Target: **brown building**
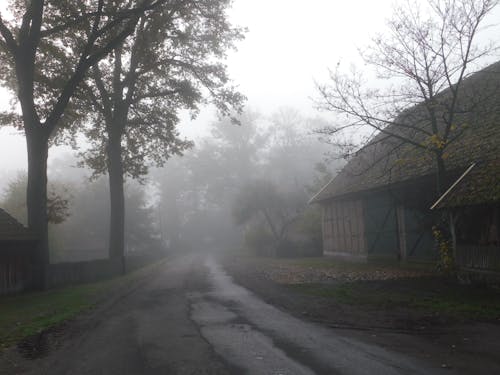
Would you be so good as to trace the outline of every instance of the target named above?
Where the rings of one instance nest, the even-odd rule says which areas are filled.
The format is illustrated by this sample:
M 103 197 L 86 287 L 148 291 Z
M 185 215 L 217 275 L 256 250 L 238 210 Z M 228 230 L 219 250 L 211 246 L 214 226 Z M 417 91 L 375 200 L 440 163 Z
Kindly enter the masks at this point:
M 17 292 L 27 289 L 31 286 L 35 248 L 36 246 L 36 237 L 26 228 L 4 210 L 0 209 L 0 295 L 10 293 Z
M 432 261 L 438 258 L 431 229 L 441 208 L 452 212 L 456 220 L 458 259 L 465 268 L 500 269 L 499 220 L 500 194 L 500 63 L 496 63 L 466 79 L 459 98 L 470 110 L 458 113 L 455 119 L 459 133 L 453 142 L 446 147 L 446 192 L 441 198 L 436 195 L 436 168 L 434 159 L 419 148 L 381 133 L 355 155 L 339 173 L 310 200 L 319 204 L 323 207 L 323 247 L 326 254 L 342 254 L 365 258 L 382 258 L 400 260 Z M 422 108 L 418 105 L 400 114 L 399 122 L 406 121 L 413 126 L 429 126 L 428 122 L 414 120 L 424 118 L 418 115 Z M 416 132 L 414 141 L 425 142 Z M 393 132 L 408 131 L 394 128 Z M 440 97 L 446 100 L 446 91 Z

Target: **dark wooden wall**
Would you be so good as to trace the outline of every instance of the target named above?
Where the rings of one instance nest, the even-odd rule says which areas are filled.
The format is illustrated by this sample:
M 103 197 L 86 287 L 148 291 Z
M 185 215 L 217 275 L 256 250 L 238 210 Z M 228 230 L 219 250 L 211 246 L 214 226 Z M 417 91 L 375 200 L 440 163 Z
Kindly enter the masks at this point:
M 0 242 L 0 295 L 15 293 L 21 291 L 30 287 L 32 279 L 32 251 L 34 250 L 30 244 L 18 244 L 7 242 Z

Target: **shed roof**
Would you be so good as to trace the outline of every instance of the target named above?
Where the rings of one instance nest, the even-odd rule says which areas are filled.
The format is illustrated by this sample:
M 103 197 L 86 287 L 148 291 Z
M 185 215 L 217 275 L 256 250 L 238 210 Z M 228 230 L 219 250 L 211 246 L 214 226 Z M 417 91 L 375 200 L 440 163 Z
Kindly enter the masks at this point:
M 35 241 L 36 237 L 34 233 L 29 230 L 20 223 L 14 218 L 5 211 L 0 208 L 0 242 L 5 241 Z
M 479 165 L 469 177 L 475 179 L 474 190 L 468 189 L 468 201 L 475 202 L 498 197 L 493 193 L 487 193 L 493 187 L 485 182 L 494 175 L 498 184 L 498 177 L 500 173 L 499 164 L 496 160 L 500 159 L 500 61 L 466 78 L 458 101 L 462 103 L 474 103 L 474 108 L 457 115 L 456 120 L 456 131 L 464 132 L 454 142 L 447 146 L 445 162 L 447 170 L 462 173 L 471 163 L 475 162 Z M 318 202 L 351 194 L 355 194 L 395 184 L 409 181 L 436 173 L 435 161 L 430 154 L 422 149 L 379 132 L 371 142 L 357 153 L 335 177 L 312 198 L 310 202 Z M 399 114 L 398 123 L 406 121 L 423 128 L 430 126 L 423 113 L 423 105 L 417 105 Z M 413 130 L 392 125 L 389 131 L 411 137 L 418 142 L 424 142 L 422 134 Z M 440 97 L 446 101 L 446 91 Z M 455 197 L 461 199 L 457 189 Z

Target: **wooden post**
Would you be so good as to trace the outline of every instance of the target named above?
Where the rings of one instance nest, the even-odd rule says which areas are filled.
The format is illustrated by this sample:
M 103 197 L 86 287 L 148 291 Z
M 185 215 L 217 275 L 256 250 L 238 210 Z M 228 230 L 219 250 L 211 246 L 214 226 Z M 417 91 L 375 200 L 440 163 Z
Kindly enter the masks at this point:
M 405 211 L 404 206 L 400 205 L 396 207 L 397 218 L 397 222 L 399 242 L 400 261 L 405 262 L 407 261 L 407 247 L 406 234 L 405 215 Z

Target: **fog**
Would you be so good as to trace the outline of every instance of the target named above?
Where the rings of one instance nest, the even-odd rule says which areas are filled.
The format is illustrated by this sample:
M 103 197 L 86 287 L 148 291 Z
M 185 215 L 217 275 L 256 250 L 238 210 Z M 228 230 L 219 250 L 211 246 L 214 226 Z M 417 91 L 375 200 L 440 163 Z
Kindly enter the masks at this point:
M 169 159 L 164 168 L 153 168 L 148 176 L 140 182 L 128 178 L 125 190 L 126 211 L 125 254 L 131 254 L 159 247 L 166 247 L 172 251 L 244 249 L 273 256 L 275 238 L 270 228 L 274 226 L 282 232 L 280 240 L 295 238 L 297 253 L 320 253 L 320 215 L 318 209 L 308 206 L 307 202 L 314 192 L 330 179 L 340 165 L 331 152 L 331 146 L 321 142 L 313 131 L 325 123 L 319 118 L 308 118 L 292 108 L 282 108 L 269 117 L 254 111 L 248 111 L 239 116 L 240 126 L 226 119 L 210 122 L 206 136 L 200 136 L 194 146 L 183 156 Z M 92 171 L 78 166 L 78 158 L 71 152 L 60 152 L 49 162 L 49 195 L 57 196 L 66 202 L 62 222 L 50 224 L 51 258 L 53 262 L 105 259 L 108 254 L 109 216 L 109 188 L 106 175 L 92 178 Z M 26 225 L 26 206 L 25 201 L 26 173 L 18 172 L 9 176 L 1 206 Z M 267 209 L 271 222 L 262 221 L 263 208 Z M 248 213 L 248 207 L 253 207 L 253 211 Z
M 53 374 L 379 374 L 500 373 L 498 346 L 500 331 L 500 153 L 500 0 L 271 0 L 3 0 L 0 9 L 0 373 Z
M 265 253 L 280 251 L 272 248 L 271 243 L 294 239 L 297 255 L 307 250 L 319 252 L 320 217 L 318 211 L 307 204 L 308 200 L 334 175 L 342 164 L 336 157 L 340 151 L 321 140 L 315 131 L 332 121 L 332 114 L 317 111 L 314 102 L 317 92 L 315 83 L 328 79 L 328 69 L 339 63 L 360 62 L 358 52 L 383 25 L 392 1 L 342 3 L 320 0 L 310 1 L 305 7 L 303 2 L 282 0 L 270 2 L 236 0 L 228 14 L 231 23 L 248 28 L 244 39 L 237 41 L 235 50 L 228 51 L 226 64 L 229 76 L 240 92 L 247 97 L 243 113 L 238 115 L 240 124 L 234 124 L 227 118 L 221 118 L 214 106 L 203 105 L 195 118 L 192 112 L 181 111 L 179 129 L 181 138 L 194 141 L 193 147 L 184 151 L 184 155 L 170 157 L 162 168 L 151 168 L 141 181 L 126 177 L 126 252 L 140 251 L 149 246 L 166 246 L 172 249 L 232 248 L 246 247 Z M 63 218 L 50 227 L 52 260 L 79 259 L 82 249 L 99 257 L 107 257 L 108 236 L 109 198 L 107 176 L 101 175 L 91 178 L 93 171 L 77 165 L 82 161 L 79 153 L 89 148 L 89 140 L 77 138 L 76 147 L 54 146 L 50 149 L 48 163 L 49 190 L 64 203 Z M 1 205 L 26 224 L 25 203 L 23 197 L 27 159 L 25 140 L 19 131 L 5 126 L 0 131 L 0 179 Z M 4 89 L 1 106 L 5 109 L 12 98 Z M 498 10 L 488 18 L 493 22 L 498 14 Z
M 363 2 L 364 12 L 357 14 L 357 22 L 352 22 L 344 15 L 355 13 L 359 4 L 337 4 L 319 0 L 308 3 L 307 8 L 299 1 L 240 1 L 235 1 L 229 15 L 232 22 L 248 29 L 244 40 L 237 43 L 236 50 L 228 52 L 227 64 L 230 77 L 248 99 L 241 126 L 230 125 L 226 120 L 218 121 L 217 111 L 211 106 L 204 107 L 195 120 L 185 111 L 179 128 L 184 137 L 195 140 L 195 146 L 182 157 L 173 157 L 162 169 L 153 169 L 142 185 L 128 179 L 127 189 L 136 199 L 133 204 L 129 192 L 126 220 L 144 231 L 136 235 L 149 236 L 153 243 L 162 241 L 171 247 L 195 248 L 201 246 L 240 247 L 244 241 L 245 228 L 249 232 L 255 217 L 238 224 L 234 212 L 238 194 L 242 195 L 245 184 L 269 184 L 279 192 L 292 196 L 294 211 L 303 212 L 313 190 L 336 170 L 337 164 L 333 163 L 319 173 L 316 169 L 317 163 L 330 163 L 332 150 L 311 132 L 322 123 L 311 99 L 315 95 L 314 80 L 326 78 L 328 67 L 341 58 L 355 58 L 357 46 L 363 44 L 369 37 L 368 29 L 382 25 L 384 10 L 390 2 Z M 67 216 L 61 224 L 50 224 L 51 256 L 53 261 L 80 259 L 82 249 L 98 257 L 106 257 L 109 207 L 106 176 L 90 181 L 91 171 L 77 167 L 79 151 L 88 146 L 82 138 L 78 145 L 80 150 L 74 151 L 69 147 L 53 146 L 49 151 L 48 173 L 51 186 L 62 193 L 68 203 Z M 21 221 L 26 223 L 24 193 L 27 161 L 25 140 L 21 132 L 9 127 L 0 128 L 0 190 L 4 207 Z M 3 90 L 1 107 L 5 109 L 13 98 Z M 129 224 L 126 242 L 132 241 Z M 127 251 L 133 251 L 135 246 L 128 244 Z M 274 215 L 281 216 L 278 208 Z M 343 37 L 347 31 L 351 38 Z
M 228 51 L 227 64 L 230 76 L 242 93 L 248 97 L 247 106 L 269 116 L 280 107 L 292 107 L 309 116 L 317 116 L 311 100 L 315 94 L 313 81 L 323 79 L 328 76 L 327 68 L 333 66 L 341 59 L 349 62 L 357 57 L 357 49 L 370 39 L 370 30 L 378 29 L 382 26 L 386 12 L 391 2 L 387 0 L 374 3 L 367 0 L 354 3 L 335 4 L 329 1 L 317 0 L 308 3 L 305 8 L 303 2 L 278 0 L 271 2 L 236 0 L 229 14 L 233 23 L 248 28 L 245 39 L 237 43 L 237 51 Z M 0 190 L 5 186 L 5 175 L 10 175 L 20 169 L 26 169 L 26 151 L 24 139 L 20 133 L 11 128 L 0 128 L 0 170 L 2 174 L 0 181 Z M 207 134 L 210 123 L 217 118 L 216 111 L 211 107 L 206 107 L 194 122 L 186 113 L 179 128 L 186 137 L 196 138 Z M 0 109 L 7 108 L 11 98 L 5 90 L 0 90 Z M 56 147 L 51 150 L 50 158 L 55 158 L 61 152 Z M 352 22 L 345 14 L 356 14 L 356 22 Z M 6 5 L 0 4 L 0 12 Z M 361 8 L 365 11 L 357 12 Z M 347 33 L 350 37 L 344 38 Z

